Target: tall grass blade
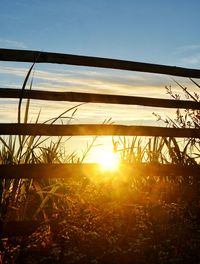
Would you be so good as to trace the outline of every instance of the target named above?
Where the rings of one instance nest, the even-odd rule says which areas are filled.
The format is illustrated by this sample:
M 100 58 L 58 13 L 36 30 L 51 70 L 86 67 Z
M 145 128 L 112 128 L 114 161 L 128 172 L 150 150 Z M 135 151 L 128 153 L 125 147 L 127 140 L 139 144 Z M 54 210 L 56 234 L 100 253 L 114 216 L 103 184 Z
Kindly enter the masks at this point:
M 191 78 L 189 78 L 199 89 L 200 87 L 200 85 L 195 81 Z
M 21 123 L 21 108 L 23 97 L 24 91 L 26 87 L 26 85 L 28 81 L 30 75 L 35 64 L 36 63 L 33 63 L 28 72 L 26 76 L 22 86 L 21 93 L 18 106 L 18 123 Z
M 186 90 L 188 89 L 184 87 L 178 82 L 173 78 L 172 79 L 185 93 L 192 99 L 197 102 L 199 101 L 191 94 L 191 93 Z

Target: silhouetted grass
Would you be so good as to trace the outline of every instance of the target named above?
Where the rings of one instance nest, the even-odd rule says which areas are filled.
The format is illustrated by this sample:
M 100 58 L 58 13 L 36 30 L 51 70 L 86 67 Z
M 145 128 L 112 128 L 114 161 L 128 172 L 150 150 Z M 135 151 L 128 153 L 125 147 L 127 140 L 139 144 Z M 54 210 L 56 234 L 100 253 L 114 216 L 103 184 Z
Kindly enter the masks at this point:
M 177 177 L 176 179 L 136 175 L 127 176 L 124 172 L 120 178 L 108 178 L 95 181 L 91 178 L 71 179 L 67 181 L 62 179 L 32 181 L 34 180 L 10 180 L 6 179 L 1 181 L 1 220 L 17 220 L 36 219 L 42 221 L 40 226 L 31 236 L 4 238 L 1 248 L 1 255 L 4 263 L 142 263 L 199 263 L 200 257 L 199 251 L 200 243 L 200 216 L 199 212 L 200 182 L 189 178 Z M 124 137 L 112 138 L 114 152 L 119 153 L 121 160 L 130 164 L 146 162 L 165 164 L 169 163 L 189 165 L 197 163 L 199 158 L 199 142 L 192 139 L 179 142 L 174 138 L 145 138 L 134 137 L 130 139 Z M 95 142 L 96 138 L 88 145 L 81 158 L 75 153 L 69 154 L 66 158 L 62 150 L 62 140 L 60 136 L 55 143 L 46 138 L 35 136 L 10 136 L 6 138 L 1 137 L 0 164 L 83 162 Z M 200 128 L 197 119 L 200 111 L 185 111 L 185 116 L 177 109 L 175 121 L 169 118 L 156 117 L 165 122 L 167 126 L 188 127 Z M 69 123 L 76 112 L 77 106 L 67 110 L 57 117 L 46 121 L 52 124 L 59 121 L 66 113 L 72 113 L 68 119 Z M 30 104 L 29 99 L 26 104 L 23 122 L 27 124 Z M 190 99 L 198 100 L 197 96 L 193 95 L 186 89 L 180 85 Z M 19 102 L 18 113 L 18 122 L 21 122 L 22 116 L 21 109 L 22 97 Z M 32 66 L 24 81 L 22 92 L 26 85 L 31 73 Z M 167 91 L 175 100 L 177 98 L 168 87 Z M 36 118 L 35 123 L 39 122 L 40 112 Z

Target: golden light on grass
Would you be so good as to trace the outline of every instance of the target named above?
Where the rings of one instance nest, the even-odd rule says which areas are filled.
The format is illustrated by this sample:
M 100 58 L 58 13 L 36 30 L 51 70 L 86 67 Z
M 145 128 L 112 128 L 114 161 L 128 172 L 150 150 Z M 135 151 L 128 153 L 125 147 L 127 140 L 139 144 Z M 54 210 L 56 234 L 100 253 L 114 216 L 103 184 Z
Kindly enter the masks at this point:
M 98 155 L 96 159 L 97 163 L 99 164 L 102 171 L 117 171 L 117 170 L 119 167 L 119 162 L 120 164 L 119 158 L 117 154 L 110 150 L 102 150 L 102 151 L 98 153 Z

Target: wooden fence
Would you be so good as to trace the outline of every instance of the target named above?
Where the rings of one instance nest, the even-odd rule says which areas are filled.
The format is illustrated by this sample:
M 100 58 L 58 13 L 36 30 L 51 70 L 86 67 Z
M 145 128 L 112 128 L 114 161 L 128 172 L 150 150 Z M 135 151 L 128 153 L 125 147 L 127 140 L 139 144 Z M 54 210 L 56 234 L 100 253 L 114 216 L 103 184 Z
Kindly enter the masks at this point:
M 172 137 L 195 138 L 200 138 L 200 129 L 184 128 L 172 128 L 149 126 L 138 126 L 110 125 L 106 124 L 96 125 L 92 124 L 78 125 L 59 125 L 55 124 L 51 125 L 45 124 L 0 123 L 0 135 L 29 135 L 62 136 L 87 136 L 85 135 L 108 136 L 151 136 Z M 158 74 L 163 74 L 193 78 L 200 78 L 200 70 L 169 66 L 136 62 L 93 57 L 82 56 L 34 51 L 16 50 L 0 49 L 0 61 L 8 61 L 40 63 L 52 63 L 96 67 L 131 71 L 148 72 Z M 0 90 L 0 98 L 27 98 L 35 100 L 67 101 L 76 102 L 102 103 L 132 105 L 137 105 L 149 107 L 176 108 L 200 110 L 200 103 L 196 101 L 182 100 L 172 100 L 132 96 L 114 95 L 89 93 L 67 92 L 57 92 L 28 90 L 10 89 L 3 87 Z M 24 164 L 18 165 L 0 165 L 0 179 L 8 178 L 10 179 L 52 177 L 73 177 L 77 175 L 85 175 L 89 171 L 95 173 L 98 168 L 98 164 L 36 164 L 32 165 Z M 170 175 L 174 176 L 185 175 L 199 176 L 200 166 L 184 166 L 172 164 L 143 164 L 138 167 L 130 166 L 130 170 L 135 171 L 136 169 L 142 173 L 146 173 L 154 175 Z M 8 224 L 5 224 L 3 230 L 4 235 L 9 234 Z

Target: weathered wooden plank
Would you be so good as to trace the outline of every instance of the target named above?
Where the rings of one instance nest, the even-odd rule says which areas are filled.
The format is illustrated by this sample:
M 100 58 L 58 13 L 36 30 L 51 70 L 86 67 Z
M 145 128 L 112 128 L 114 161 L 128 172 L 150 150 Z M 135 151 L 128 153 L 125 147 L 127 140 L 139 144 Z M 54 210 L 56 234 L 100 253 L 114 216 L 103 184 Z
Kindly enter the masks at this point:
M 0 221 L 0 235 L 1 239 L 3 237 L 22 236 L 26 236 L 32 234 L 41 224 L 41 222 L 32 220 L 33 221 L 14 221 L 4 222 Z
M 85 66 L 106 68 L 115 69 L 134 71 L 155 73 L 186 77 L 195 78 L 200 78 L 200 69 L 192 69 L 179 67 L 162 65 L 129 61 L 113 59 L 103 58 L 97 57 L 81 56 L 68 54 L 54 53 L 37 51 L 25 50 L 0 49 L 0 61 L 11 61 L 26 62 L 49 63 L 66 64 L 70 65 Z
M 63 178 L 67 179 L 72 178 L 101 176 L 105 172 L 101 170 L 100 164 L 90 163 L 81 163 L 73 164 L 69 163 L 67 164 L 29 164 L 7 165 L 0 165 L 0 179 L 20 179 L 25 178 L 30 179 L 59 178 Z M 194 166 L 190 165 L 168 164 L 146 163 L 130 164 L 126 163 L 122 163 L 118 170 L 118 171 L 113 172 L 114 174 L 119 173 L 131 174 L 133 176 L 137 174 L 145 176 L 160 176 L 162 177 L 171 176 L 176 178 L 180 176 L 200 176 L 200 165 L 196 165 Z
M 93 175 L 97 173 L 99 173 L 99 165 L 97 164 L 92 164 L 88 163 L 84 164 L 75 164 L 70 163 L 66 164 L 29 164 L 7 165 L 0 165 L 0 178 L 15 179 L 25 178 L 32 179 L 53 178 L 63 178 L 67 179 L 72 177 L 81 176 L 88 176 L 92 174 Z
M 149 126 L 137 126 L 115 125 L 111 125 L 103 124 L 97 125 L 93 124 L 75 125 L 60 125 L 38 124 L 29 124 L 7 123 L 0 123 L 0 135 L 31 135 L 38 136 L 36 135 L 45 136 L 155 136 L 172 137 L 195 138 L 200 138 L 200 129 L 184 128 L 172 128 Z
M 173 100 L 156 98 L 152 98 L 132 96 L 115 95 L 105 94 L 84 93 L 72 92 L 61 92 L 45 91 L 27 90 L 23 90 L 23 98 L 30 99 L 46 100 L 57 101 L 68 101 L 77 102 L 100 103 L 118 104 L 133 105 L 139 105 L 152 107 L 173 108 L 200 110 L 200 104 L 199 102 L 184 100 Z M 22 95 L 22 91 L 19 89 L 0 88 L 0 98 L 20 98 Z

